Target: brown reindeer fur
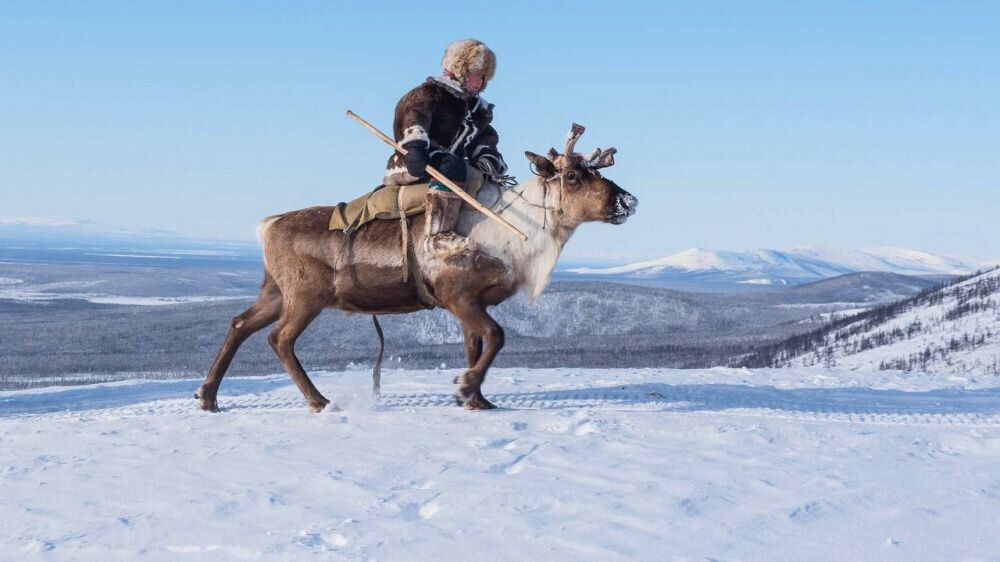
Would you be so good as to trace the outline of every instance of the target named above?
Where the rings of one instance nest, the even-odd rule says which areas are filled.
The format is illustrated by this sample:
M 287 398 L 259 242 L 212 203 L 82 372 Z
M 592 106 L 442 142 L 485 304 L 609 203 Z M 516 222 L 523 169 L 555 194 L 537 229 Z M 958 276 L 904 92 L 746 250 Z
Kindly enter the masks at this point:
M 480 191 L 479 199 L 530 235 L 524 243 L 469 207 L 463 209 L 457 231 L 470 239 L 471 250 L 445 257 L 427 253 L 424 215 L 409 218 L 408 274 L 404 276 L 401 229 L 398 221 L 372 221 L 350 235 L 327 229 L 332 207 L 313 207 L 270 217 L 261 222 L 259 235 L 264 252 L 265 277 L 256 303 L 231 321 L 230 329 L 197 395 L 202 409 L 216 411 L 218 388 L 239 346 L 253 333 L 275 322 L 267 340 L 313 411 L 320 411 L 330 403 L 315 387 L 293 351 L 298 337 L 325 308 L 377 315 L 406 313 L 434 307 L 445 308 L 462 323 L 468 368 L 457 380 L 456 400 L 467 409 L 487 409 L 495 407 L 482 395 L 481 387 L 488 368 L 504 344 L 504 331 L 485 310 L 524 289 L 531 299 L 543 290 L 563 246 L 578 224 L 589 221 L 621 222 L 634 211 L 635 198 L 581 163 L 579 159 L 558 170 L 550 163 L 535 162 L 549 181 L 537 178 L 504 192 L 495 186 Z M 529 153 L 529 159 L 543 158 Z

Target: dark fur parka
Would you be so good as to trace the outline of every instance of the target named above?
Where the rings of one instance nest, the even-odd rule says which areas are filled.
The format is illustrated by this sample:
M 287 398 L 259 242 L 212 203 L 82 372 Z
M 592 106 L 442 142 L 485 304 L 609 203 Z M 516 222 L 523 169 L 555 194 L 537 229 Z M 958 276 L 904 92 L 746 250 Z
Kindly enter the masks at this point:
M 463 90 L 458 82 L 445 77 L 431 77 L 402 97 L 395 108 L 393 131 L 394 139 L 402 145 L 419 141 L 425 142 L 431 157 L 442 152 L 448 152 L 464 159 L 488 175 L 495 176 L 506 173 L 507 167 L 497 147 L 499 136 L 491 124 L 493 106 L 480 96 L 472 96 Z M 402 156 L 395 152 L 388 160 L 384 180 L 385 184 L 408 184 L 420 180 L 408 172 Z

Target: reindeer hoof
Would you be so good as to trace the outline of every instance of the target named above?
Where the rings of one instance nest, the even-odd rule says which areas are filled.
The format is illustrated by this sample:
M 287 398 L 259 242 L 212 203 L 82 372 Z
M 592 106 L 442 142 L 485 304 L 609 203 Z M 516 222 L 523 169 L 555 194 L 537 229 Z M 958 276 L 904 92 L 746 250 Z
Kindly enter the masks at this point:
M 340 412 L 344 410 L 335 404 L 330 404 L 328 405 L 324 404 L 322 405 L 310 405 L 309 407 L 312 412 L 316 413 L 320 413 L 325 411 L 330 412 Z
M 471 391 L 468 389 L 461 389 L 454 394 L 456 404 L 468 410 L 485 410 L 494 409 L 497 407 L 484 397 L 480 391 Z
M 322 412 L 331 402 L 331 401 L 323 397 L 316 400 L 310 401 L 308 405 L 310 410 L 316 413 Z M 341 409 L 335 405 L 331 406 L 331 411 L 338 411 Z
M 220 411 L 217 404 L 217 400 L 211 400 L 200 398 L 200 408 L 205 411 L 214 413 L 218 413 Z
M 496 409 L 497 407 L 492 403 L 480 395 L 469 400 L 465 403 L 463 407 L 468 410 L 485 410 Z

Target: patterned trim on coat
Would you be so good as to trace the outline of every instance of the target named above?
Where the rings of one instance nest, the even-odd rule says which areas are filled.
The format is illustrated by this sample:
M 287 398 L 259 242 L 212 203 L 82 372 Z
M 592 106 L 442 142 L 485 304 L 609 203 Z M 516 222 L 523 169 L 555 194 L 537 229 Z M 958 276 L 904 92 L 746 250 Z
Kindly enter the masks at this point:
M 422 141 L 425 145 L 425 148 L 430 148 L 430 140 L 427 132 L 421 125 L 414 125 L 404 129 L 404 135 L 399 143 L 402 147 L 409 143 Z

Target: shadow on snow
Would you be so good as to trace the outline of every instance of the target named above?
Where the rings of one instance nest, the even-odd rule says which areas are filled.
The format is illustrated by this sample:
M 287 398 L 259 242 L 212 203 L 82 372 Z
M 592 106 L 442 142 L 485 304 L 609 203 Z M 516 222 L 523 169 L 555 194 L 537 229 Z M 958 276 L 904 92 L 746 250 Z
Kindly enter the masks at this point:
M 127 406 L 157 400 L 191 398 L 192 409 L 197 409 L 197 403 L 192 397 L 202 380 L 184 379 L 156 381 L 143 380 L 70 387 L 52 387 L 29 391 L 13 391 L 0 393 L 0 418 L 14 415 L 91 410 Z M 291 384 L 287 376 L 271 376 L 256 378 L 232 378 L 226 380 L 226 394 L 249 394 L 265 392 Z
M 819 388 L 779 389 L 774 387 L 725 384 L 699 384 L 677 385 L 646 383 L 603 387 L 548 391 L 486 394 L 489 399 L 504 409 L 550 409 L 599 407 L 606 408 L 654 405 L 656 410 L 673 411 L 715 411 L 763 408 L 782 411 L 818 413 L 913 414 L 976 414 L 987 415 L 1000 414 L 1000 388 L 970 390 L 956 389 L 939 389 L 928 391 L 879 390 L 868 388 Z M 385 394 L 379 402 L 381 406 L 400 407 L 441 406 L 455 403 L 450 395 Z

